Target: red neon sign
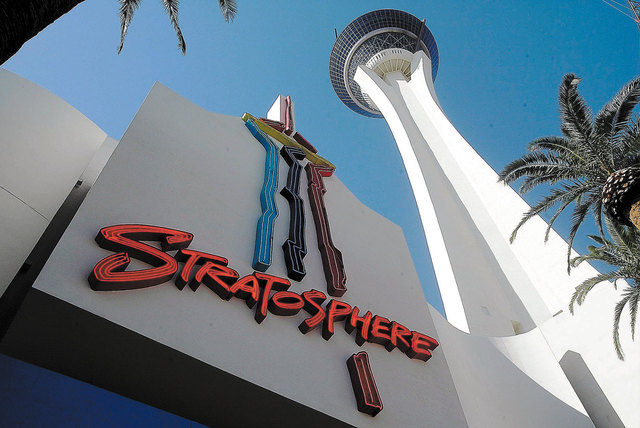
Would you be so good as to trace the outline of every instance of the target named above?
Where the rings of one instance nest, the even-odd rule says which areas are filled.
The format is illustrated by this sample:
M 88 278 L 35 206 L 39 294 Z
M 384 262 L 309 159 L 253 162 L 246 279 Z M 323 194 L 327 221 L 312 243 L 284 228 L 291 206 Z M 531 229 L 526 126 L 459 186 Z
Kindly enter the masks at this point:
M 362 351 L 352 355 L 347 361 L 347 365 L 349 372 L 357 403 L 357 407 L 360 412 L 366 413 L 374 417 L 382 410 L 383 406 L 373 375 L 370 365 L 367 352 Z
M 261 323 L 271 313 L 278 316 L 293 316 L 303 310 L 310 315 L 297 327 L 304 335 L 322 324 L 322 337 L 327 341 L 334 335 L 336 323 L 344 322 L 344 328 L 348 335 L 356 329 L 355 342 L 359 347 L 368 342 L 384 346 L 389 352 L 397 348 L 411 359 L 427 361 L 438 344 L 434 338 L 409 329 L 401 324 L 368 311 L 362 315 L 359 308 L 337 299 L 332 299 L 323 306 L 328 297 L 323 292 L 313 289 L 300 294 L 288 290 L 290 284 L 289 280 L 272 275 L 256 272 L 242 277 L 233 269 L 227 266 L 229 260 L 220 256 L 199 251 L 187 249 L 193 238 L 192 234 L 178 230 L 154 226 L 125 224 L 102 228 L 95 239 L 100 247 L 117 252 L 98 261 L 88 279 L 92 289 L 102 291 L 128 290 L 154 286 L 170 281 L 176 273 L 175 286 L 182 291 L 187 283 L 194 292 L 202 283 L 227 302 L 232 297 L 244 300 L 249 309 L 255 308 L 255 321 Z M 361 352 L 352 356 L 347 363 L 359 411 L 375 416 L 383 408 L 366 352 Z M 131 257 L 153 266 L 148 269 L 126 271 Z M 161 249 L 139 241 L 159 241 Z M 336 250 L 337 257 L 332 261 L 341 261 L 340 253 Z M 174 258 L 166 252 L 177 250 Z M 179 262 L 184 264 L 179 274 Z
M 226 258 L 204 252 L 186 249 L 193 239 L 193 235 L 182 231 L 161 227 L 141 225 L 118 225 L 102 228 L 96 238 L 98 246 L 118 253 L 106 257 L 97 263 L 89 277 L 91 289 L 102 291 L 128 290 L 158 285 L 169 281 L 178 271 L 178 262 L 183 263 L 182 271 L 176 276 L 175 284 L 181 291 L 187 283 L 194 291 L 203 283 L 225 301 L 233 297 L 245 300 L 249 308 L 255 307 L 255 321 L 261 323 L 269 313 L 280 316 L 293 316 L 303 309 L 311 315 L 298 326 L 303 335 L 322 324 L 322 337 L 328 341 L 334 333 L 336 323 L 343 322 L 346 333 L 356 330 L 355 342 L 361 347 L 365 342 L 380 344 L 390 351 L 396 347 L 410 358 L 427 361 L 438 344 L 436 340 L 426 335 L 410 330 L 403 325 L 367 311 L 364 315 L 360 315 L 360 308 L 334 298 L 322 307 L 328 296 L 317 290 L 306 291 L 300 294 L 288 290 L 290 283 L 287 279 L 258 272 L 240 278 L 238 273 L 227 265 Z M 149 269 L 126 271 L 131 257 L 154 266 Z M 160 241 L 161 250 L 139 241 Z M 165 252 L 179 249 L 174 258 Z
M 327 296 L 318 290 L 306 291 L 300 294 L 288 290 L 290 283 L 287 279 L 258 272 L 240 278 L 238 273 L 227 265 L 226 258 L 204 252 L 186 249 L 193 239 L 193 235 L 182 231 L 161 227 L 141 225 L 118 225 L 102 228 L 95 239 L 99 246 L 119 253 L 106 257 L 98 262 L 89 276 L 91 289 L 103 291 L 127 290 L 153 286 L 168 282 L 178 271 L 178 262 L 183 263 L 182 271 L 176 276 L 175 284 L 181 291 L 187 283 L 194 291 L 203 283 L 225 301 L 233 297 L 245 300 L 249 308 L 255 307 L 255 321 L 261 323 L 269 313 L 280 316 L 293 316 L 303 309 L 311 315 L 298 326 L 303 335 L 322 324 L 322 337 L 328 341 L 334 333 L 336 323 L 344 322 L 344 329 L 349 334 L 356 330 L 355 341 L 360 347 L 366 342 L 380 344 L 390 351 L 396 347 L 410 358 L 427 361 L 438 344 L 435 339 L 407 328 L 401 324 L 370 312 L 361 315 L 358 307 L 336 299 L 331 300 L 323 306 Z M 154 266 L 149 269 L 126 271 L 131 257 Z M 160 241 L 161 250 L 139 241 Z M 165 251 L 179 250 L 174 258 Z

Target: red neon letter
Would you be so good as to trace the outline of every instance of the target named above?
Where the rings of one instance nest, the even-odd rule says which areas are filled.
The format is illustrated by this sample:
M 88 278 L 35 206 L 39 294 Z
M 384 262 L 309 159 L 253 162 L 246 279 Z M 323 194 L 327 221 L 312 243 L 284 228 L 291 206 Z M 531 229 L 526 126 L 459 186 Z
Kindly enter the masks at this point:
M 366 352 L 362 351 L 357 354 L 353 354 L 347 361 L 347 365 L 357 403 L 357 407 L 360 412 L 366 413 L 374 417 L 382 410 L 383 406 L 379 393 L 377 389 L 371 368 L 369 362 L 368 356 Z
M 325 340 L 329 340 L 334 333 L 334 321 L 340 321 L 345 319 L 349 315 L 351 311 L 351 307 L 349 304 L 333 299 L 326 305 L 326 315 L 324 319 L 322 335 Z
M 193 238 L 193 234 L 168 228 L 142 225 L 115 225 L 102 228 L 96 238 L 98 245 L 105 249 L 117 252 L 118 253 L 107 257 L 97 263 L 89 277 L 90 286 L 94 290 L 125 290 L 142 288 L 157 285 L 170 280 L 178 269 L 178 265 L 174 258 L 164 252 L 188 247 Z M 129 256 L 153 266 L 154 268 L 134 271 L 125 271 L 130 261 Z M 138 241 L 160 241 L 162 251 Z
M 185 249 L 177 252 L 175 258 L 179 262 L 184 263 L 184 266 L 179 276 L 176 277 L 175 282 L 178 289 L 182 290 L 189 281 L 192 269 L 197 265 L 202 265 L 208 261 L 216 263 L 223 266 L 227 266 L 228 262 L 226 258 L 198 251 L 194 250 Z M 195 291 L 200 284 L 200 282 L 194 283 L 196 281 L 192 281 L 190 287 Z
M 412 336 L 412 332 L 401 324 L 393 321 L 391 325 L 391 329 L 390 342 L 386 346 L 387 351 L 392 351 L 394 347 L 398 347 L 402 352 L 406 353 L 411 347 L 410 341 Z
M 356 343 L 361 346 L 368 340 L 368 336 L 369 328 L 372 317 L 372 313 L 368 310 L 363 317 L 358 316 L 359 314 L 359 308 L 356 306 L 354 306 L 348 320 L 345 324 L 345 330 L 350 334 L 356 328 Z
M 430 337 L 420 333 L 413 331 L 411 341 L 411 348 L 406 353 L 407 356 L 412 359 L 415 358 L 426 362 L 431 356 L 430 350 L 434 349 L 438 346 L 438 342 L 434 339 Z
M 271 290 L 278 291 L 282 291 L 287 290 L 291 283 L 286 279 L 275 276 L 257 272 L 253 273 L 263 284 L 263 290 L 259 297 L 259 304 L 256 310 L 255 319 L 259 324 L 266 318 L 269 299 Z
M 253 275 L 248 275 L 238 280 L 232 287 L 231 285 L 230 291 L 235 297 L 240 298 L 245 300 L 248 307 L 252 308 L 259 299 L 260 290 L 259 285 L 257 278 Z
M 268 304 L 268 308 L 271 313 L 281 316 L 289 316 L 296 315 L 304 306 L 304 299 L 299 294 L 289 291 L 279 291 L 273 295 Z
M 195 290 L 200 283 L 204 283 L 209 288 L 225 300 L 229 300 L 232 294 L 229 287 L 234 283 L 239 276 L 236 271 L 228 267 L 219 265 L 212 262 L 206 262 L 196 273 L 194 278 L 191 282 L 191 287 Z
M 368 341 L 372 343 L 376 343 L 385 346 L 390 342 L 391 338 L 391 325 L 390 321 L 386 318 L 378 316 L 374 316 L 371 326 L 370 335 Z
M 301 332 L 305 334 L 320 324 L 323 320 L 325 316 L 325 312 L 322 308 L 322 304 L 326 299 L 326 295 L 318 290 L 313 289 L 302 293 L 305 302 L 303 309 L 313 316 L 312 317 L 305 319 L 298 327 Z

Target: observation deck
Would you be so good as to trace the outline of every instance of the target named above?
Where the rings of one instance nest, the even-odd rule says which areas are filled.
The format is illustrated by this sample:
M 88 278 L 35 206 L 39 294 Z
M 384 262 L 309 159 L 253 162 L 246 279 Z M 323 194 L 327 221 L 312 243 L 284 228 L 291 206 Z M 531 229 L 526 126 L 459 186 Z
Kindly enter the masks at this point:
M 353 79 L 359 65 L 367 66 L 382 76 L 387 72 L 400 70 L 406 77 L 410 69 L 410 59 L 407 65 L 407 55 L 420 50 L 424 51 L 431 60 L 434 81 L 438 67 L 438 50 L 434 37 L 423 21 L 408 13 L 399 10 L 385 9 L 367 13 L 352 21 L 339 35 L 331 51 L 329 66 L 330 79 L 335 92 L 344 104 L 354 111 L 365 116 L 379 118 L 383 117 L 379 110 Z

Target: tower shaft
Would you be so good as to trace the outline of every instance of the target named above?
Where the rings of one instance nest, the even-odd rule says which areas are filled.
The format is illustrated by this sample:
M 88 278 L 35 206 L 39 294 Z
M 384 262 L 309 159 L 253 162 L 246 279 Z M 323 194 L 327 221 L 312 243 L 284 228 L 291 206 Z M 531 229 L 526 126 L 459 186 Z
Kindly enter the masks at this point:
M 553 231 L 547 243 L 542 240 L 547 225 L 539 217 L 523 228 L 514 244 L 509 244 L 509 237 L 518 220 L 528 207 L 518 194 L 509 187 L 498 183 L 498 176 L 462 137 L 448 120 L 440 108 L 433 85 L 430 59 L 424 52 L 418 51 L 412 55 L 410 80 L 401 72 L 392 72 L 382 76 L 362 64 L 357 71 L 354 79 L 383 115 L 391 130 L 406 168 L 416 201 L 448 320 L 459 329 L 482 335 L 502 336 L 527 331 L 542 323 L 565 307 L 576 284 L 595 271 L 588 266 L 568 277 L 564 263 L 566 242 Z

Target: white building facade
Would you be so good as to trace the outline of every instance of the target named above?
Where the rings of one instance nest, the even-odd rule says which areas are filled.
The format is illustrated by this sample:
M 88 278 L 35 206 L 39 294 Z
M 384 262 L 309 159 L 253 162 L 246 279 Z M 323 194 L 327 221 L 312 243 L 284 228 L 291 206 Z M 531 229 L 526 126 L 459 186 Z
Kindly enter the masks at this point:
M 397 426 L 498 427 L 639 426 L 636 407 L 639 347 L 622 332 L 627 362 L 618 361 L 610 343 L 610 313 L 617 296 L 606 287 L 594 291 L 574 317 L 566 309 L 573 287 L 596 271 L 585 265 L 568 277 L 564 267 L 566 243 L 554 233 L 545 246 L 540 238 L 546 225 L 540 218 L 531 221 L 511 246 L 506 239 L 527 205 L 509 188 L 497 183 L 497 176 L 446 120 L 432 88 L 437 49 L 424 23 L 399 11 L 381 11 L 383 27 L 363 32 L 352 45 L 370 47 L 347 73 L 346 84 L 360 92 L 353 105 L 372 116 L 383 116 L 390 125 L 414 189 L 448 320 L 426 303 L 401 229 L 359 202 L 340 181 L 329 160 L 299 134 L 291 101 L 281 96 L 263 119 L 246 114 L 241 118 L 209 113 L 158 83 L 152 89 L 118 145 L 63 101 L 7 72 L 0 73 L 0 91 L 15 90 L 15 99 L 28 99 L 54 121 L 64 112 L 66 131 L 93 137 L 78 149 L 86 155 L 68 175 L 57 178 L 32 173 L 33 188 L 48 180 L 74 195 L 81 186 L 91 187 L 65 221 L 50 221 L 62 237 L 46 255 L 38 253 L 40 230 L 18 236 L 22 255 L 0 273 L 19 285 L 24 258 L 32 257 L 42 270 L 35 274 L 20 309 L 0 343 L 0 351 L 205 424 L 216 426 Z M 65 151 L 63 131 L 53 131 L 27 108 L 3 145 L 12 143 L 17 155 L 28 159 L 41 148 Z M 348 360 L 364 350 L 371 371 L 359 371 L 374 379 L 359 383 L 374 386 L 363 410 Z M 415 49 L 385 48 L 362 37 L 373 32 Z M 7 224 L 26 222 L 1 205 L 0 219 Z M 367 326 L 352 315 L 357 306 L 360 315 L 372 313 Z M 60 212 L 71 205 L 62 198 L 51 206 Z M 30 132 L 39 135 L 28 144 L 15 143 Z M 13 179 L 30 174 L 13 165 Z M 2 97 L 0 109 L 11 109 Z

